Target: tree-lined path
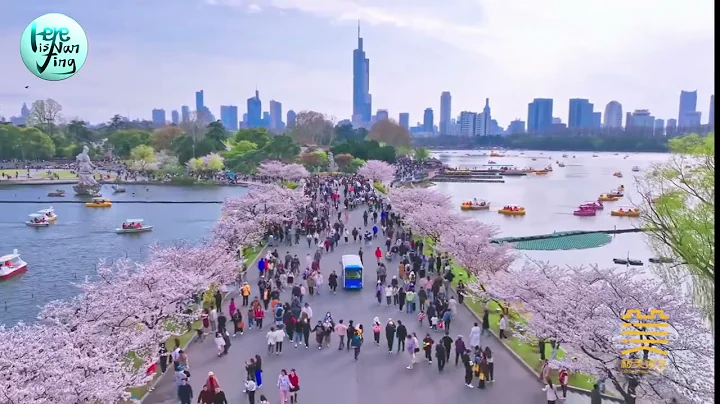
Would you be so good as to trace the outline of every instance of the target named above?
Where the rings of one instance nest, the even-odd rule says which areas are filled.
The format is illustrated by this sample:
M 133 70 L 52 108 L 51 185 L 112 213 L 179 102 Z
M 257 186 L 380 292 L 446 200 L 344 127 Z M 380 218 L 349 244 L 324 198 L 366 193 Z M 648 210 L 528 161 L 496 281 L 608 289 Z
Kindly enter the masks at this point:
M 351 240 L 346 245 L 342 239 L 335 251 L 323 255 L 320 268 L 326 279 L 319 296 L 305 296 L 313 311 L 313 320 L 321 319 L 330 310 L 335 321 L 343 319 L 346 324 L 350 320 L 365 327 L 365 339 L 358 362 L 353 361 L 352 351 L 337 351 L 338 336 L 333 335 L 330 349 L 318 350 L 312 334 L 310 350 L 303 347 L 294 348 L 286 338 L 282 356 L 268 355 L 265 335 L 269 328 L 247 330 L 234 338 L 228 355 L 219 358 L 211 335 L 202 343 L 192 343 L 188 348 L 191 377 L 190 382 L 196 398 L 211 371 L 215 373 L 230 403 L 244 403 L 248 401 L 242 391 L 246 376 L 245 361 L 257 354 L 263 357 L 263 385 L 256 394 L 256 403 L 262 393 L 274 404 L 279 402 L 276 380 L 280 370 L 295 368 L 298 374 L 301 388 L 298 397 L 301 403 L 323 404 L 340 402 L 354 404 L 406 402 L 447 403 L 485 402 L 490 403 L 545 403 L 545 395 L 541 384 L 516 361 L 494 336 L 483 337 L 481 345 L 490 347 L 493 353 L 495 368 L 495 383 L 487 383 L 485 390 L 464 386 L 462 364 L 456 367 L 453 361 L 454 355 L 443 373 L 439 374 L 436 364 L 420 361 L 413 370 L 406 370 L 409 359 L 407 352 L 388 354 L 383 329 L 380 347 L 374 344 L 371 329 L 373 318 L 378 317 L 383 325 L 390 319 L 403 321 L 409 332 L 416 332 L 420 341 L 428 331 L 436 342 L 444 335 L 441 331 L 431 331 L 426 323 L 422 328 L 417 321 L 417 312 L 410 314 L 402 313 L 394 306 L 379 305 L 375 299 L 376 261 L 373 251 L 383 240 L 375 240 L 370 248 Z M 340 259 L 343 254 L 356 254 L 362 245 L 366 269 L 364 277 L 365 287 L 362 291 L 346 291 L 339 288 L 335 295 L 329 292 L 327 285 L 328 274 L 334 269 L 340 274 Z M 173 374 L 164 376 L 143 402 L 147 404 L 177 404 Z M 450 335 L 453 339 L 462 334 L 467 343 L 469 331 L 476 319 L 463 305 L 452 322 Z M 301 243 L 292 247 L 276 246 L 281 258 L 288 252 L 299 257 L 303 267 L 306 254 L 314 252 L 302 238 Z M 351 211 L 348 229 L 363 227 L 362 209 Z M 252 287 L 251 300 L 257 293 L 258 270 L 255 265 L 249 269 L 248 281 Z M 589 403 L 589 397 L 568 392 L 567 404 Z M 397 274 L 397 259 L 388 265 L 388 278 Z M 281 302 L 290 301 L 289 290 L 281 293 Z M 271 323 L 272 313 L 266 313 L 266 323 Z M 224 311 L 227 315 L 228 299 Z

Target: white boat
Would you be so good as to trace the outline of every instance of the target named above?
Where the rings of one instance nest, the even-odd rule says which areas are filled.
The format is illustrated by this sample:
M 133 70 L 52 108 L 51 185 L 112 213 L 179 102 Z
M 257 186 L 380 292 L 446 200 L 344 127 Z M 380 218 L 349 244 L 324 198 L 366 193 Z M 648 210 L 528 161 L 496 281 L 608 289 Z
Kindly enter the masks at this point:
M 18 253 L 18 249 L 14 249 L 13 253 L 0 257 L 0 280 L 6 279 L 23 272 L 27 269 L 27 263 L 21 259 Z
M 640 170 L 641 169 L 637 166 L 633 166 L 632 169 L 633 172 L 639 172 Z
M 48 208 L 39 211 L 36 213 L 43 215 L 48 222 L 52 222 L 56 221 L 58 217 L 55 213 L 53 208 L 52 206 Z
M 145 232 L 152 231 L 153 227 L 144 225 L 144 219 L 127 219 L 120 228 L 116 228 L 116 234 L 140 233 Z
M 32 227 L 45 227 L 49 226 L 50 223 L 45 219 L 45 215 L 37 213 L 34 213 L 29 215 L 29 219 L 25 223 L 27 226 Z

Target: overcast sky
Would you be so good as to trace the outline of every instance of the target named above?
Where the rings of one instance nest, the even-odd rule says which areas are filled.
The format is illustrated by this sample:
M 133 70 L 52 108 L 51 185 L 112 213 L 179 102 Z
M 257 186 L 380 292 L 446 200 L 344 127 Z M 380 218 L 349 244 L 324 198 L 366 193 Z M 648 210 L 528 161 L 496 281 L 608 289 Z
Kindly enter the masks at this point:
M 149 120 L 152 108 L 176 109 L 183 105 L 194 106 L 194 91 L 204 88 L 206 104 L 219 117 L 219 105 L 239 105 L 241 113 L 246 112 L 246 100 L 258 86 L 265 110 L 271 98 L 283 103 L 283 110 L 317 110 L 344 120 L 352 113 L 352 51 L 356 46 L 356 23 L 360 19 L 371 71 L 370 84 L 374 110 L 387 109 L 396 120 L 398 112 L 409 112 L 411 124 L 421 119 L 424 108 L 433 107 L 438 120 L 441 91 L 451 91 L 453 117 L 463 110 L 480 111 L 489 97 L 493 115 L 503 127 L 514 118 L 526 119 L 527 103 L 536 97 L 555 98 L 554 115 L 567 121 L 569 98 L 589 98 L 600 112 L 611 99 L 620 101 L 624 110 L 649 109 L 657 118 L 677 118 L 680 90 L 698 90 L 698 107 L 706 123 L 714 81 L 713 19 L 714 7 L 711 0 L 624 0 L 450 0 L 443 2 L 427 0 L 123 0 L 65 0 L 61 2 L 13 2 L 0 16 L 0 116 L 18 115 L 21 103 L 51 96 L 63 105 L 66 118 L 82 117 L 98 124 L 116 113 Z M 48 11 L 69 14 L 83 26 L 90 41 L 90 51 L 84 67 L 76 76 L 61 82 L 44 82 L 27 71 L 19 56 L 19 39 L 27 23 Z

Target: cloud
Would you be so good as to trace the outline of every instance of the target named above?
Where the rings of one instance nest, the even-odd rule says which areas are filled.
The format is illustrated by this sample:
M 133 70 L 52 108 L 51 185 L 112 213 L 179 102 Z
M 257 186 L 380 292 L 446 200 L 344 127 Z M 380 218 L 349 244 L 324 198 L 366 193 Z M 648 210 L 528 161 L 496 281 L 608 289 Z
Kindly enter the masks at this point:
M 256 4 L 250 4 L 247 9 L 247 12 L 253 14 L 259 13 L 263 10 Z

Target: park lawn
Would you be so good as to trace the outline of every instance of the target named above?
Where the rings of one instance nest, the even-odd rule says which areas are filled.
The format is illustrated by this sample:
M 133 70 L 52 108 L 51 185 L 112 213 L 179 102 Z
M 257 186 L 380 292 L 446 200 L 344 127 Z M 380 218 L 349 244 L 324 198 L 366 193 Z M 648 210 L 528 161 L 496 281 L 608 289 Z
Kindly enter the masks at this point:
M 377 182 L 373 182 L 373 187 L 377 190 L 382 194 L 387 194 L 387 189 L 384 184 L 381 183 L 376 181 Z
M 53 169 L 49 175 L 45 170 L 40 176 L 40 178 L 47 179 L 51 178 L 55 178 L 54 175 L 57 175 L 61 180 L 72 179 L 78 179 L 77 174 L 76 174 L 69 170 L 58 169 Z
M 281 185 L 289 189 L 293 190 L 297 188 L 298 188 L 299 184 L 295 182 L 289 181 L 285 181 L 281 183 Z
M 523 342 L 514 336 L 510 335 L 504 342 L 527 364 L 538 373 L 542 367 L 542 363 L 540 359 L 539 346 L 535 343 L 532 344 Z M 568 383 L 571 386 L 592 391 L 593 386 L 596 382 L 595 377 L 577 372 L 570 372 Z M 489 305 L 490 312 L 489 316 L 490 326 L 495 335 L 499 335 L 499 327 L 500 307 L 497 302 L 491 301 Z M 454 264 L 452 270 L 454 275 L 453 286 L 457 286 L 457 282 L 462 281 L 466 283 L 470 276 L 462 267 Z M 479 301 L 469 298 L 465 301 L 467 305 L 478 317 L 482 318 L 484 310 L 484 305 Z M 429 238 L 425 238 L 425 253 L 433 252 L 432 242 Z M 521 323 L 525 320 L 516 313 L 511 313 L 512 320 Z M 559 384 L 558 372 L 552 370 L 551 375 L 554 384 Z M 549 343 L 545 345 L 546 353 L 546 357 L 549 359 L 552 349 Z M 560 349 L 557 355 L 557 359 L 563 359 L 565 356 L 564 350 Z

